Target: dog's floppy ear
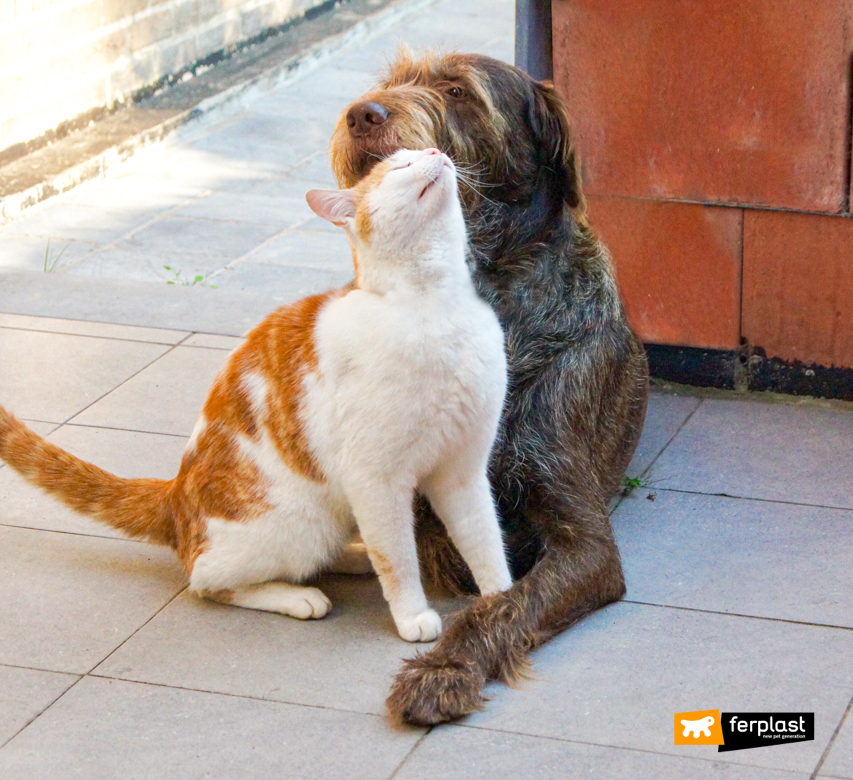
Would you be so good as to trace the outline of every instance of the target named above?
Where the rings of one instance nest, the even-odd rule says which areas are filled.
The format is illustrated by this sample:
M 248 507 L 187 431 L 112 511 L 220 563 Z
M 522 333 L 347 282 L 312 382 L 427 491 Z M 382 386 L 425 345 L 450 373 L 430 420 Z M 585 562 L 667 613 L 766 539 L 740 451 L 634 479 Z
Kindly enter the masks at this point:
M 569 117 L 565 106 L 550 81 L 533 82 L 534 95 L 529 120 L 535 138 L 546 156 L 546 164 L 559 174 L 564 190 L 565 201 L 571 208 L 576 208 L 583 203 L 579 162 L 573 145 Z

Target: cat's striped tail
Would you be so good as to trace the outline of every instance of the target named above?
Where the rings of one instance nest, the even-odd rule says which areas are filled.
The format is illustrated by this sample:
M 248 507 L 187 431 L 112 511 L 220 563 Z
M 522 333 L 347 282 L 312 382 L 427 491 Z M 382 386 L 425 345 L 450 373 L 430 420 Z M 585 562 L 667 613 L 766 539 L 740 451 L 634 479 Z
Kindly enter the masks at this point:
M 171 509 L 170 492 L 172 481 L 153 479 L 123 479 L 76 457 L 49 442 L 31 430 L 6 409 L 0 406 L 0 458 L 29 482 L 39 487 L 74 510 L 118 529 L 128 536 L 174 547 L 176 543 L 175 526 Z

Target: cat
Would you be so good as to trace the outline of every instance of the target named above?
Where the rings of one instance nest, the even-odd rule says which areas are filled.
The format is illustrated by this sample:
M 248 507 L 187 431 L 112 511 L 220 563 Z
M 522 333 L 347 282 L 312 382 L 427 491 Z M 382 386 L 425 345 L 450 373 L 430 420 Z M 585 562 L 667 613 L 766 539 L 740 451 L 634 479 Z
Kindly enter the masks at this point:
M 466 262 L 467 233 L 458 197 L 456 171 L 450 159 L 436 149 L 397 151 L 351 190 L 311 190 L 305 197 L 316 214 L 346 229 L 355 265 L 355 280 L 347 286 L 279 308 L 248 334 L 215 380 L 173 480 L 121 479 L 69 454 L 38 436 L 0 405 L 0 457 L 23 476 L 74 509 L 133 536 L 173 547 L 186 569 L 192 591 L 214 601 L 303 618 L 323 618 L 332 606 L 322 590 L 304 584 L 333 560 L 358 527 L 400 636 L 407 641 L 433 641 L 442 629 L 439 615 L 429 607 L 421 583 L 414 534 L 413 501 L 417 491 L 429 500 L 469 566 L 483 595 L 508 589 L 512 583 L 486 470 L 508 383 L 503 333 L 493 310 L 477 296 Z

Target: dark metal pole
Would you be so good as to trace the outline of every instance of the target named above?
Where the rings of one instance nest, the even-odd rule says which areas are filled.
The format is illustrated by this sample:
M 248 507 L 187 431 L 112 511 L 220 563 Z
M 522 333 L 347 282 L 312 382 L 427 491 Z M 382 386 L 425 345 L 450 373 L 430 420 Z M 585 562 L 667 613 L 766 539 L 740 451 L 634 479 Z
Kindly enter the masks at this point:
M 553 79 L 551 0 L 516 0 L 515 64 L 538 80 Z

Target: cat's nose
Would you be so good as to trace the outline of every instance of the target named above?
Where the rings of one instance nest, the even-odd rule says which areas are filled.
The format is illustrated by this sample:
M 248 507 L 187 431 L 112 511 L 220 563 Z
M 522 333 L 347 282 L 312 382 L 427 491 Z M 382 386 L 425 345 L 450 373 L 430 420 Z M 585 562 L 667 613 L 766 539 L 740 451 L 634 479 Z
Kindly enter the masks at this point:
M 440 150 L 439 150 L 435 148 L 429 148 L 425 150 L 428 155 L 436 155 L 441 154 Z
M 367 102 L 353 105 L 347 112 L 347 124 L 350 134 L 355 137 L 361 137 L 369 135 L 377 128 L 385 123 L 388 117 L 388 110 L 380 104 L 375 102 Z

